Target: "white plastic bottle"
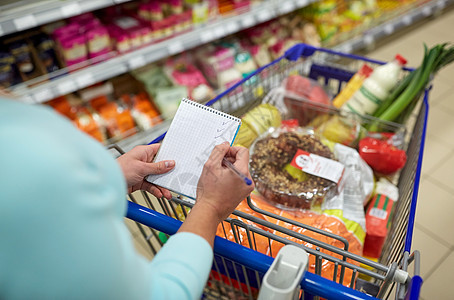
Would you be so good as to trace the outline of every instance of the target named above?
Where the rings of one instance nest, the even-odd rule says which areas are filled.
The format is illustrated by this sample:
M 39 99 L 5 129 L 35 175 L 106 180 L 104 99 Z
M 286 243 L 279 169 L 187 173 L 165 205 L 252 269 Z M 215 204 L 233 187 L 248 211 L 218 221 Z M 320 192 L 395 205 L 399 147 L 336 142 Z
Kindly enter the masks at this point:
M 373 114 L 389 94 L 391 90 L 397 83 L 399 78 L 399 74 L 402 68 L 407 62 L 402 56 L 396 55 L 394 60 L 384 65 L 375 68 L 371 75 L 364 81 L 361 87 L 340 109 L 353 112 L 359 114 Z

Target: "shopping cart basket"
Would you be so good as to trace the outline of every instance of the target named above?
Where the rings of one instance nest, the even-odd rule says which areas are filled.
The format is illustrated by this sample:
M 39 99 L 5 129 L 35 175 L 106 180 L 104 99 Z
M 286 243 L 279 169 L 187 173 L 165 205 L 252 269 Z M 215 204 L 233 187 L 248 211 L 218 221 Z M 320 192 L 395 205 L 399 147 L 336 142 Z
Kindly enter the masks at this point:
M 349 252 L 349 243 L 345 238 L 281 217 L 260 209 L 248 197 L 248 204 L 251 210 L 305 229 L 325 237 L 339 241 L 343 246 L 337 247 L 295 232 L 241 211 L 234 211 L 235 218 L 229 218 L 223 223 L 224 237 L 228 237 L 226 226 L 232 230 L 234 243 L 221 237 L 216 237 L 214 249 L 215 257 L 212 270 L 204 294 L 205 299 L 252 299 L 256 297 L 264 275 L 272 263 L 276 253 L 263 254 L 258 252 L 257 237 L 278 243 L 300 245 L 305 242 L 316 246 L 315 250 L 310 248 L 305 248 L 309 254 L 315 258 L 315 274 L 306 272 L 301 281 L 300 299 L 309 299 L 321 297 L 329 299 L 375 299 L 374 297 L 354 289 L 359 273 L 370 277 L 379 290 L 374 296 L 380 299 L 388 297 L 393 291 L 399 299 L 418 299 L 423 280 L 419 275 L 419 255 L 417 251 L 411 253 L 411 247 L 426 128 L 428 109 L 428 88 L 419 105 L 414 108 L 404 130 L 408 139 L 406 145 L 408 160 L 397 181 L 400 197 L 396 205 L 391 228 L 383 248 L 383 252 L 379 260 L 375 262 Z M 298 72 L 322 83 L 334 94 L 338 93 L 363 63 L 380 66 L 383 62 L 321 48 L 300 44 L 287 51 L 284 56 L 259 69 L 231 87 L 207 104 L 225 112 L 239 116 L 261 103 L 271 90 L 279 86 L 284 78 L 293 73 Z M 137 192 L 130 197 L 127 217 L 135 221 L 147 245 L 152 253 L 156 253 L 169 235 L 174 234 L 192 206 L 191 203 L 177 196 L 168 201 L 164 199 L 157 199 L 144 192 Z M 328 261 L 336 265 L 332 279 L 327 279 L 320 276 L 321 266 L 324 261 Z M 291 240 L 262 229 L 266 227 L 293 238 Z M 385 127 L 403 129 L 401 125 L 390 123 L 381 123 Z M 414 263 L 413 275 L 409 276 L 409 266 Z M 364 118 L 365 122 L 375 122 L 374 118 Z M 330 109 L 326 107 L 317 107 L 325 112 Z M 151 143 L 157 142 L 164 137 L 160 136 Z

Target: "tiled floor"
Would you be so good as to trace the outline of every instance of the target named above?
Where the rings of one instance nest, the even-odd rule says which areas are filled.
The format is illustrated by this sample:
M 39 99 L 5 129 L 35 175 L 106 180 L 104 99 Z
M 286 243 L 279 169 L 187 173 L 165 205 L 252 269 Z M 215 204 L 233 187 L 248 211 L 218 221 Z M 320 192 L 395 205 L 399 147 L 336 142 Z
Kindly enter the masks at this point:
M 416 222 L 414 233 L 413 248 L 421 251 L 421 271 L 424 282 L 422 290 L 421 299 L 454 299 L 454 144 L 454 82 L 454 64 L 439 72 L 435 78 L 432 91 L 429 98 L 430 104 L 426 144 L 423 165 L 423 173 L 419 192 Z M 390 60 L 396 53 L 400 53 L 409 60 L 409 66 L 418 66 L 422 57 L 423 50 L 422 43 L 426 42 L 430 47 L 436 43 L 449 42 L 454 42 L 454 9 L 450 9 L 445 13 L 435 18 L 424 21 L 409 29 L 402 32 L 378 45 L 376 49 L 366 55 L 383 60 Z

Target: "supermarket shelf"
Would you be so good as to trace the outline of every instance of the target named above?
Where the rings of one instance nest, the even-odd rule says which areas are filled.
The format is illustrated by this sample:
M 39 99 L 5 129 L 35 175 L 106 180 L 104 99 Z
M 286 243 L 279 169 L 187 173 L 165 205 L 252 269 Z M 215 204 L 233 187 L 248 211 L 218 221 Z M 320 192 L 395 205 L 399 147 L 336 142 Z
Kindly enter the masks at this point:
M 182 34 L 166 40 L 111 59 L 61 77 L 32 88 L 28 88 L 24 83 L 13 88 L 13 91 L 26 102 L 31 103 L 42 103 L 59 96 L 73 92 L 99 82 L 127 72 L 164 58 L 207 43 L 216 39 L 218 39 L 267 21 L 278 16 L 283 15 L 308 5 L 316 0 L 269 0 L 252 7 L 249 11 L 239 15 L 228 17 L 224 17 L 212 23 L 205 24 L 187 33 Z
M 169 119 L 144 132 L 140 132 L 130 137 L 123 139 L 117 143 L 123 150 L 127 152 L 137 145 L 142 145 L 147 144 L 163 134 L 167 131 L 171 123 L 172 119 Z
M 454 0 L 434 0 L 412 9 L 403 15 L 394 18 L 370 29 L 365 31 L 360 35 L 333 47 L 334 50 L 346 53 L 351 53 L 358 50 L 366 48 L 373 45 L 374 43 L 380 39 L 391 35 L 398 30 L 409 26 L 425 18 L 435 15 L 440 12 L 446 7 L 454 3 Z
M 41 25 L 51 22 L 63 19 L 83 13 L 103 8 L 124 2 L 131 1 L 129 0 L 68 0 L 64 1 L 54 0 L 28 1 L 21 0 L 23 1 L 16 1 L 13 3 L 0 6 L 0 36 L 18 32 Z

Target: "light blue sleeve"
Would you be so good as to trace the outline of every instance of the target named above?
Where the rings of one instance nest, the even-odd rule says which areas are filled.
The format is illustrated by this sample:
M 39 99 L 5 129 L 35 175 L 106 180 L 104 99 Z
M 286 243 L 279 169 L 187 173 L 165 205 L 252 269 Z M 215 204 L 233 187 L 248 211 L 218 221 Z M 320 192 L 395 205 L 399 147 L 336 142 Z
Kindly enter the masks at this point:
M 80 132 L 69 122 L 47 109 L 0 99 L 0 299 L 129 299 L 161 299 L 151 295 L 161 293 L 169 298 L 180 299 L 179 295 L 186 295 L 190 298 L 200 295 L 212 263 L 211 247 L 199 237 L 183 234 L 170 239 L 155 261 L 150 263 L 135 251 L 131 236 L 123 221 L 126 211 L 126 188 L 125 181 L 119 166 L 103 146 Z M 175 280 L 168 280 L 169 276 L 176 276 Z
M 206 240 L 199 236 L 192 233 L 184 232 L 177 234 L 168 240 L 168 241 L 153 260 L 151 264 L 151 299 L 200 299 L 204 287 L 207 281 L 213 258 L 213 253 L 211 247 Z

